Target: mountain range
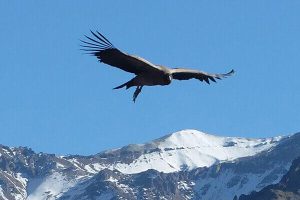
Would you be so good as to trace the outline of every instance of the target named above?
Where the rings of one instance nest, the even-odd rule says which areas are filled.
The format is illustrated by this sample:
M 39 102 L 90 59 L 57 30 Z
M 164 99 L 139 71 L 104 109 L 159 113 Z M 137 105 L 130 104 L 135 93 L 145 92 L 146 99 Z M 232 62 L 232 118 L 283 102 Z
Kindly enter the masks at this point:
M 262 195 L 272 194 L 275 199 L 291 197 L 297 199 L 297 189 L 300 178 L 298 172 L 300 165 L 300 138 L 300 132 L 292 135 L 258 139 L 235 137 L 220 137 L 193 130 L 183 130 L 143 144 L 133 144 L 117 149 L 105 151 L 94 155 L 86 156 L 75 155 L 61 156 L 44 153 L 37 153 L 26 147 L 8 147 L 0 144 L 0 199 L 7 200 L 53 200 L 80 199 L 84 200 L 97 199 L 101 200 L 118 199 L 197 199 L 201 200 L 238 199 L 242 200 L 255 199 L 266 199 Z

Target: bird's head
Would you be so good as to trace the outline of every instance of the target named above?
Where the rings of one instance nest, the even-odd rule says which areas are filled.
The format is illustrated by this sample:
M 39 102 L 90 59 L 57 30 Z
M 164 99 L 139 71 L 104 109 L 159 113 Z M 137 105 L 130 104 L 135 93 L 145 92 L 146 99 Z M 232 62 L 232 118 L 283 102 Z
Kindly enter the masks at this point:
M 172 74 L 168 73 L 167 72 L 164 76 L 164 81 L 166 85 L 167 83 L 167 85 L 171 83 L 172 79 L 173 79 Z

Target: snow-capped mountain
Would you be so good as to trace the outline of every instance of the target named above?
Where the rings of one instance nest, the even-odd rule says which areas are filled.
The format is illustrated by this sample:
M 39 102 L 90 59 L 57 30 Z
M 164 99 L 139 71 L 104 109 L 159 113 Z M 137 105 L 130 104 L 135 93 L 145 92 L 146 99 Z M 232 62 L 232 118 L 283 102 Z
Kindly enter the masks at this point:
M 95 155 L 87 156 L 58 156 L 41 153 L 37 154 L 28 148 L 11 148 L 0 145 L 0 199 L 27 199 L 31 200 L 40 199 L 153 199 L 231 199 L 242 194 L 247 194 L 254 190 L 259 190 L 268 185 L 278 182 L 288 170 L 293 160 L 300 155 L 300 134 L 284 137 L 278 137 L 262 139 L 254 139 L 231 137 L 218 137 L 194 130 L 183 130 L 144 144 L 129 145 L 119 149 L 105 151 Z
M 252 156 L 258 153 L 269 149 L 276 145 L 283 137 L 278 137 L 263 139 L 252 139 L 232 137 L 218 137 L 194 130 L 184 130 L 166 136 L 145 144 L 129 145 L 120 149 L 105 152 L 99 155 L 100 157 L 104 156 L 115 157 L 114 161 L 104 165 L 98 163 L 93 163 L 85 166 L 86 169 L 90 169 L 92 173 L 97 172 L 101 169 L 107 168 L 113 170 L 115 169 L 125 174 L 130 174 L 139 173 L 151 169 L 166 173 L 179 171 L 182 170 L 189 170 L 200 167 L 208 167 L 216 163 L 232 161 L 238 158 L 249 156 Z M 126 157 L 126 161 L 124 163 L 124 157 Z M 77 159 L 74 159 L 74 163 L 76 163 Z

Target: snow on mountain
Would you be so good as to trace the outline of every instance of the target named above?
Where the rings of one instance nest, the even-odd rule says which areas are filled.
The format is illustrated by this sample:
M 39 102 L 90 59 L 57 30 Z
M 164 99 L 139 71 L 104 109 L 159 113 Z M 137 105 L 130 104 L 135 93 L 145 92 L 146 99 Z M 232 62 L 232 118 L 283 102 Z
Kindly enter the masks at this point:
M 56 199 L 58 198 L 71 187 L 75 186 L 78 181 L 76 179 L 70 180 L 61 173 L 55 172 L 50 175 L 44 178 L 40 178 L 32 179 L 28 185 L 27 186 L 28 194 L 27 200 L 29 200 L 52 199 L 50 198 Z
M 244 200 L 260 200 L 264 199 L 281 200 L 296 200 L 300 199 L 300 192 L 299 194 L 300 188 L 300 158 L 296 158 L 293 162 L 291 166 L 288 171 L 277 184 L 273 184 L 268 186 L 257 192 L 252 192 L 251 194 L 247 195 L 242 195 L 238 198 L 235 199 Z
M 281 178 L 288 170 L 290 166 L 290 163 L 286 163 L 286 165 L 280 166 L 281 165 L 276 165 L 266 169 L 259 173 L 245 173 L 239 174 L 235 171 L 231 169 L 222 171 L 222 173 L 218 173 L 218 176 L 208 176 L 197 181 L 195 190 L 201 193 L 202 199 L 220 199 L 221 197 L 224 199 L 233 199 L 233 194 L 239 196 L 242 194 L 247 194 L 254 190 L 259 190 L 265 186 L 269 184 L 277 183 Z M 275 178 L 266 182 L 265 180 L 273 176 Z
M 183 130 L 152 141 L 144 144 L 135 144 L 89 156 L 56 156 L 52 154 L 36 153 L 30 149 L 22 147 L 12 148 L 0 145 L 0 199 L 17 200 L 27 199 L 32 200 L 83 199 L 155 199 L 159 197 L 167 199 L 220 199 L 224 197 L 231 200 L 235 194 L 247 194 L 254 190 L 258 190 L 270 184 L 278 182 L 288 169 L 292 160 L 300 155 L 300 133 L 287 137 L 279 137 L 260 139 L 253 139 L 234 137 L 218 137 L 194 130 Z
M 116 169 L 123 173 L 128 174 L 139 173 L 150 169 L 154 169 L 158 171 L 168 173 L 183 170 L 190 170 L 199 167 L 208 167 L 216 163 L 232 161 L 238 158 L 249 156 L 252 156 L 263 151 L 265 151 L 275 146 L 283 137 L 277 137 L 262 139 L 253 139 L 234 137 L 220 137 L 208 134 L 195 130 L 184 130 L 166 136 L 145 144 L 134 145 L 130 145 L 117 150 L 109 151 L 112 153 L 115 151 L 126 151 L 133 152 L 144 151 L 141 155 L 129 163 L 125 163 L 120 160 L 114 164 L 109 166 L 105 166 L 105 168 Z M 95 171 L 99 171 L 96 169 L 102 169 L 103 167 L 96 163 L 91 166 L 85 166 Z

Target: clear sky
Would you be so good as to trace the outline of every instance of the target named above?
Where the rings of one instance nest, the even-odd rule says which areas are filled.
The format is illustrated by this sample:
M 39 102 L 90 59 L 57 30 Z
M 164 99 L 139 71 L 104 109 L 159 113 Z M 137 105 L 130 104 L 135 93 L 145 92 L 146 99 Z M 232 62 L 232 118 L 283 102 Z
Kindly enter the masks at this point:
M 142 143 L 182 129 L 195 129 L 220 136 L 267 137 L 289 134 L 300 131 L 300 1 L 261 0 L 241 1 L 185 1 L 118 1 L 74 1 L 19 1 L 14 3 L 10 1 L 0 1 L 0 39 L 1 43 L 0 86 L 0 143 L 9 146 L 28 146 L 37 151 L 60 154 L 80 154 L 87 155 L 133 143 Z M 126 90 L 111 90 L 115 87 L 131 79 L 133 75 L 97 62 L 96 58 L 84 54 L 80 51 L 79 42 L 90 29 L 100 31 L 117 47 L 123 51 L 143 57 L 154 63 L 172 67 L 187 67 L 214 73 L 223 73 L 235 68 L 235 75 L 216 84 L 206 85 L 197 80 L 183 81 L 175 81 L 169 86 L 145 87 L 135 103 L 131 102 L 134 89 Z

